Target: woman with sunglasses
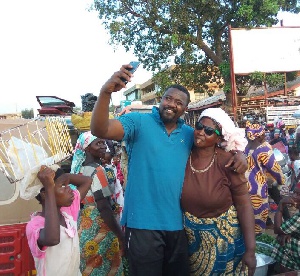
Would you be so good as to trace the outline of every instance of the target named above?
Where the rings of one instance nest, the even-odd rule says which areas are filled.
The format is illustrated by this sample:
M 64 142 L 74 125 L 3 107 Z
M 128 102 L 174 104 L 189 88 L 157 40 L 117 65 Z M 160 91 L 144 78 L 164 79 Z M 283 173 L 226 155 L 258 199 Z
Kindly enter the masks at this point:
M 194 137 L 194 145 L 187 163 L 181 199 L 181 203 L 184 213 L 184 226 L 187 234 L 189 245 L 190 269 L 191 275 L 253 275 L 256 268 L 254 218 L 253 211 L 247 187 L 247 181 L 244 174 L 238 174 L 229 167 L 225 166 L 233 154 L 228 151 L 244 150 L 247 143 L 243 129 L 236 128 L 228 115 L 221 108 L 210 108 L 203 111 L 195 126 Z M 226 142 L 225 151 L 217 146 L 222 142 Z

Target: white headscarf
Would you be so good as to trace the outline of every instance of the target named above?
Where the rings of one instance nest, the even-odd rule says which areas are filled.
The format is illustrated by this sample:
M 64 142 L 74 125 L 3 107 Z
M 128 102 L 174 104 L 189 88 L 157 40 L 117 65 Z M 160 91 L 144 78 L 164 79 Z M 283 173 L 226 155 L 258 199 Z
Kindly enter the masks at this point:
M 245 132 L 243 129 L 236 127 L 234 123 L 225 111 L 220 108 L 209 108 L 204 110 L 201 114 L 199 118 L 199 120 L 204 117 L 208 117 L 214 120 L 220 125 L 222 134 L 224 139 L 226 142 L 225 150 L 228 151 L 233 150 L 237 150 L 244 151 L 245 148 L 247 144 L 247 141 L 245 137 Z

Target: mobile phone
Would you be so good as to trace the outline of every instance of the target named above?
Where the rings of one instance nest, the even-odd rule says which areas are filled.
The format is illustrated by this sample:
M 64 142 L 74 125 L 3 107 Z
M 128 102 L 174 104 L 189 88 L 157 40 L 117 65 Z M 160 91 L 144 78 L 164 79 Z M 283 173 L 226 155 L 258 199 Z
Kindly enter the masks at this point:
M 130 66 L 131 64 L 132 68 L 127 68 L 127 70 L 133 74 L 137 69 L 139 67 L 140 63 L 139 61 L 132 61 L 131 63 L 130 61 Z M 122 78 L 121 79 L 126 85 L 128 82 L 126 79 Z

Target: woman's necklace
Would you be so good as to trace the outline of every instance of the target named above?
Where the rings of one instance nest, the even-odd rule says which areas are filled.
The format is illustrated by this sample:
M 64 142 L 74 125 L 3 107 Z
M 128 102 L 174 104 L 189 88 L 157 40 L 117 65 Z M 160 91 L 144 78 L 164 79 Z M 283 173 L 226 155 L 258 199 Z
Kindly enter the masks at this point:
M 202 173 L 207 171 L 213 164 L 215 160 L 216 152 L 215 152 L 209 165 L 205 168 L 200 170 L 196 169 L 192 166 L 191 155 L 190 156 L 189 161 L 190 167 L 193 173 Z

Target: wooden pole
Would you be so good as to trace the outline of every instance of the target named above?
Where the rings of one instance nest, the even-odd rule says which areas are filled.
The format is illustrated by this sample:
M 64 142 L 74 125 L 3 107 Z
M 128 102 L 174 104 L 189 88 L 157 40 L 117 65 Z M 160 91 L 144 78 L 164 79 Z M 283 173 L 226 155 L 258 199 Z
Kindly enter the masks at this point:
M 287 79 L 286 72 L 284 72 L 284 96 L 287 96 Z
M 287 96 L 287 91 L 286 76 L 286 72 L 284 72 L 284 96 Z M 281 19 L 280 22 L 280 26 L 283 27 L 284 26 L 283 23 L 283 19 Z
M 234 60 L 232 47 L 231 34 L 231 25 L 229 25 L 229 43 L 230 65 L 231 83 L 232 101 L 233 114 L 235 122 L 237 121 L 237 98 L 236 87 L 236 83 L 234 71 Z
M 264 83 L 263 87 L 264 85 L 264 90 L 265 102 L 266 108 L 268 105 L 268 95 L 266 81 L 266 73 L 264 73 Z

